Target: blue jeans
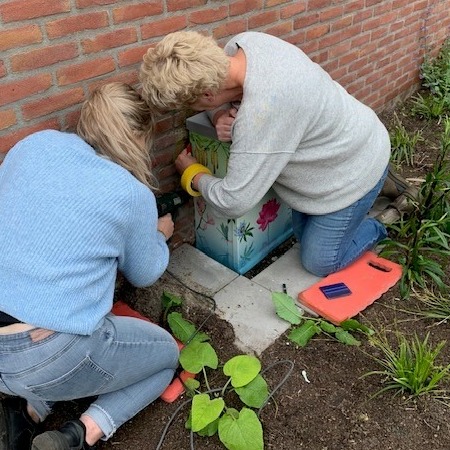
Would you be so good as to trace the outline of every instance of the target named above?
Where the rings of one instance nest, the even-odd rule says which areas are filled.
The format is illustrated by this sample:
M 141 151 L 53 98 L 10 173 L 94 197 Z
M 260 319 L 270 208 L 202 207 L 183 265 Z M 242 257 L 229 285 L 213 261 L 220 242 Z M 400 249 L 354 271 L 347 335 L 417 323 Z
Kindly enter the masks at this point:
M 386 229 L 383 224 L 375 219 L 368 217 L 368 213 L 383 186 L 388 170 L 387 169 L 375 187 L 363 197 L 351 205 L 339 211 L 323 215 L 310 215 L 293 210 L 292 215 L 293 231 L 300 244 L 300 259 L 304 268 L 319 277 L 324 277 L 347 266 L 387 236 Z
M 71 400 L 85 397 L 98 396 L 84 413 L 92 418 L 103 431 L 105 440 L 112 436 L 119 427 L 160 396 L 171 381 L 178 364 L 179 353 L 177 343 L 167 331 L 156 325 L 140 319 L 128 317 L 117 317 L 111 314 L 106 317 L 103 324 L 90 336 L 77 335 L 55 332 L 42 339 L 33 339 L 33 330 L 7 335 L 0 335 L 0 392 L 25 398 L 43 420 L 47 417 L 54 402 Z

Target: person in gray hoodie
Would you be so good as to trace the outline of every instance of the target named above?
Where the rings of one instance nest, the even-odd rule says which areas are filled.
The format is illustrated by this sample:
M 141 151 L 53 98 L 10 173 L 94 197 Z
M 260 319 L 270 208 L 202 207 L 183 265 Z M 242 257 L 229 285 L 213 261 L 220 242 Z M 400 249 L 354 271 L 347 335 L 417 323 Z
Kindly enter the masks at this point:
M 292 210 L 293 230 L 300 244 L 300 259 L 303 266 L 312 273 L 322 277 L 346 267 L 388 235 L 384 224 L 367 214 L 381 190 L 389 171 L 390 141 L 388 132 L 373 110 L 354 98 L 324 70 L 297 47 L 279 38 L 259 32 L 244 32 L 232 38 L 222 49 L 213 38 L 191 31 L 182 31 L 168 35 L 146 53 L 140 72 L 143 96 L 152 107 L 159 111 L 187 109 L 214 112 L 213 119 L 220 140 L 232 140 L 226 176 L 220 179 L 200 169 L 192 178 L 191 188 L 200 192 L 217 215 L 235 219 L 253 208 L 271 187 Z M 174 163 L 181 174 L 198 161 L 184 149 Z

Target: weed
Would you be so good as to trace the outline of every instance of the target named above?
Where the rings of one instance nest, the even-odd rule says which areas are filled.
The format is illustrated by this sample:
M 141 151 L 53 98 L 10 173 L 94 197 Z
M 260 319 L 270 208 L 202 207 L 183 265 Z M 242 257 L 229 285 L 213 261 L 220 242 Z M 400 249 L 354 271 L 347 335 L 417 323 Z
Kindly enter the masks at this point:
M 426 177 L 419 190 L 418 200 L 413 202 L 414 211 L 405 219 L 390 225 L 390 235 L 394 237 L 384 241 L 385 246 L 381 254 L 387 257 L 396 255 L 399 262 L 404 268 L 400 284 L 400 292 L 403 297 L 408 298 L 415 285 L 425 288 L 431 283 L 443 291 L 447 289 L 445 282 L 445 273 L 443 269 L 450 259 L 450 163 L 448 159 L 450 152 L 450 119 L 446 117 L 444 130 L 441 140 L 441 149 L 440 154 L 430 173 Z
M 303 317 L 303 311 L 299 309 L 293 298 L 286 293 L 278 292 L 272 292 L 272 300 L 275 306 L 277 315 L 288 322 L 292 325 L 300 325 L 297 327 L 293 327 L 288 334 L 288 338 L 297 345 L 302 347 L 306 346 L 313 337 L 322 333 L 346 345 L 358 346 L 362 343 L 351 333 L 358 331 L 368 335 L 374 332 L 354 319 L 350 319 L 343 322 L 338 326 L 331 323 L 321 318 L 308 317 L 308 318 Z
M 429 95 L 423 96 L 419 94 L 413 97 L 413 107 L 412 112 L 424 118 L 429 119 L 439 118 L 450 112 L 450 39 L 447 39 L 441 48 L 438 55 L 435 57 L 426 56 L 420 68 L 420 77 L 422 80 L 422 86 L 429 90 Z
M 395 115 L 395 125 L 393 129 L 390 133 L 391 149 L 391 162 L 398 167 L 403 163 L 409 166 L 414 166 L 414 157 L 417 143 L 423 141 L 422 131 L 418 130 L 413 133 L 408 133 L 407 131 L 396 114 Z
M 437 365 L 436 361 L 446 342 L 442 341 L 433 348 L 429 341 L 429 334 L 422 340 L 415 335 L 410 342 L 403 334 L 397 333 L 397 349 L 391 346 L 386 335 L 374 336 L 369 338 L 372 345 L 381 351 L 382 357 L 371 356 L 384 368 L 380 370 L 376 370 L 367 373 L 363 376 L 376 375 L 384 376 L 383 384 L 387 385 L 377 392 L 375 396 L 389 390 L 393 390 L 400 394 L 406 394 L 412 397 L 428 394 L 439 397 L 443 397 L 446 391 L 441 387 L 443 383 L 450 380 L 450 365 L 442 366 Z
M 418 311 L 414 311 L 414 314 L 427 318 L 438 320 L 438 324 L 448 321 L 450 318 L 450 301 L 447 295 L 443 295 L 439 292 L 434 292 L 430 290 L 423 290 L 421 293 L 414 292 L 414 297 L 418 299 L 421 303 L 423 307 Z

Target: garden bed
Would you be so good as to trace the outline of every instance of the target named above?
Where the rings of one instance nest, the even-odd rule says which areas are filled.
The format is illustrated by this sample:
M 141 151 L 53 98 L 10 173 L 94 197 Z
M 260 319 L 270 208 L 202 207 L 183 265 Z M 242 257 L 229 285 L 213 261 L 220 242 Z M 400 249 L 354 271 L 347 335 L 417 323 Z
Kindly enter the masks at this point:
M 379 350 L 369 345 L 368 340 L 363 337 L 361 347 L 347 346 L 323 335 L 310 341 L 305 347 L 299 348 L 283 335 L 261 355 L 261 361 L 269 387 L 273 389 L 282 382 L 272 401 L 263 409 L 260 417 L 263 426 L 265 448 L 280 450 L 306 449 L 311 450 L 363 449 L 368 450 L 410 450 L 422 448 L 437 450 L 448 450 L 450 446 L 449 405 L 425 395 L 412 400 L 403 395 L 395 395 L 392 390 L 373 397 L 383 386 L 381 377 L 377 375 L 364 377 L 368 372 L 380 369 L 373 357 L 381 356 Z M 160 300 L 163 290 L 185 299 L 184 313 L 188 319 L 198 325 L 209 316 L 203 329 L 209 335 L 222 363 L 240 353 L 233 345 L 234 338 L 231 326 L 213 315 L 209 315 L 211 302 L 198 293 L 190 291 L 166 273 L 159 282 L 150 288 L 124 290 L 117 294 L 143 314 L 158 319 L 161 313 Z M 405 311 L 420 308 L 417 299 L 401 300 L 397 285 L 358 316 L 359 321 L 377 331 L 384 330 L 388 333 L 400 332 L 408 338 L 416 334 L 422 338 L 429 332 L 431 343 L 435 345 L 449 337 L 449 322 L 437 324 L 429 319 L 424 319 Z M 170 404 L 157 400 L 119 430 L 108 442 L 99 444 L 98 448 L 114 450 L 156 449 L 171 416 L 186 398 Z M 396 113 L 408 131 L 422 130 L 424 141 L 418 144 L 415 167 L 402 168 L 403 175 L 416 179 L 424 177 L 436 160 L 442 127 L 437 121 L 427 122 L 411 116 L 407 102 L 396 109 Z M 161 449 L 190 449 L 189 434 L 184 425 L 188 411 L 187 405 L 178 414 L 165 435 Z M 48 429 L 80 414 L 89 399 L 57 405 L 55 412 L 46 425 Z M 218 450 L 224 448 L 217 437 L 207 438 L 195 437 L 195 449 Z M 439 356 L 442 365 L 450 362 L 450 344 L 446 344 Z M 380 116 L 384 123 L 391 129 L 395 116 L 393 110 Z M 270 263 L 278 255 L 272 254 L 262 265 Z M 289 242 L 278 250 L 284 252 L 293 243 Z M 450 274 L 449 268 L 445 267 L 447 282 Z

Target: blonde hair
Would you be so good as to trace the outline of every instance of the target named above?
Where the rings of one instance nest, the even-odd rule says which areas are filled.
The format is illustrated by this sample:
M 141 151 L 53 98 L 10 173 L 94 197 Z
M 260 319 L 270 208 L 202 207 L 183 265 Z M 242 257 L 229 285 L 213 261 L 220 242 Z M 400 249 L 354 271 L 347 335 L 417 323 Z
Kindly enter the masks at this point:
M 229 67 L 229 58 L 213 38 L 193 31 L 179 31 L 168 35 L 153 48 L 149 48 L 143 59 L 140 71 L 140 79 L 142 86 L 142 94 L 149 104 L 159 111 L 178 110 L 193 105 L 205 91 L 210 90 L 215 93 L 220 89 L 227 76 Z
M 106 157 L 125 168 L 140 181 L 151 189 L 156 189 L 157 181 L 151 170 L 150 148 L 153 129 L 153 121 L 150 108 L 139 93 L 127 83 L 113 82 L 104 85 L 94 90 L 88 99 L 83 103 L 76 133 L 95 149 L 97 153 Z

